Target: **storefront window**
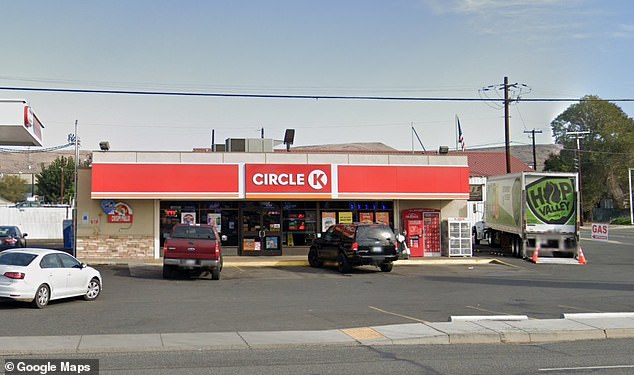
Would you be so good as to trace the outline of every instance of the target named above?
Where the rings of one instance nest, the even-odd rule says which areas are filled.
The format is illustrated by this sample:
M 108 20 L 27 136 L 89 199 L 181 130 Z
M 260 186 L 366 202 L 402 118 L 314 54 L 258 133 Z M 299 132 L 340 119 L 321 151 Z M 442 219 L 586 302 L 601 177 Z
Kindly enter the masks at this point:
M 328 202 L 320 202 L 319 218 L 320 218 L 320 231 L 325 231 L 330 225 L 337 224 L 343 224 L 355 222 L 379 222 L 387 224 L 393 227 L 394 220 L 393 215 L 393 202 L 389 201 L 330 201 Z
M 314 208 L 311 210 L 299 209 L 294 209 L 284 210 L 283 215 L 283 230 L 285 234 L 285 238 L 283 238 L 283 244 L 290 247 L 295 246 L 309 246 L 315 237 L 317 228 L 316 216 L 316 211 Z M 314 202 L 312 206 L 316 206 Z
M 166 235 L 170 232 L 174 224 L 185 222 L 200 224 L 213 224 L 217 226 L 220 234 L 226 236 L 227 240 L 222 242 L 224 246 L 235 246 L 245 249 L 244 240 L 258 242 L 263 251 L 273 246 L 274 240 L 279 242 L 278 250 L 285 247 L 310 246 L 318 231 L 325 231 L 330 225 L 338 223 L 367 222 L 383 222 L 393 227 L 393 201 L 291 201 L 287 202 L 227 201 L 162 201 L 160 205 L 161 249 Z

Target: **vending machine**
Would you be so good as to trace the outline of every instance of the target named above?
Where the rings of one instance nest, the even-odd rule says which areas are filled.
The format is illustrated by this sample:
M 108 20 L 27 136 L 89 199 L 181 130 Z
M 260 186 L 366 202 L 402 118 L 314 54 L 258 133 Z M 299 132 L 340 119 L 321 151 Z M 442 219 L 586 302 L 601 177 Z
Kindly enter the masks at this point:
M 402 216 L 403 227 L 406 232 L 405 236 L 410 252 L 410 257 L 432 257 L 441 255 L 441 231 L 440 210 L 432 209 L 411 209 L 403 211 Z

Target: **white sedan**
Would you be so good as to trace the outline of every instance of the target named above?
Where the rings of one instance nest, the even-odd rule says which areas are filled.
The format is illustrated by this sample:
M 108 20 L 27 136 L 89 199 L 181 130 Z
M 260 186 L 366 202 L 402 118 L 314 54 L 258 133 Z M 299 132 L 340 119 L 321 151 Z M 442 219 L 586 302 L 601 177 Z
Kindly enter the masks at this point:
M 64 252 L 50 249 L 28 248 L 6 250 L 0 253 L 0 299 L 6 298 L 21 301 L 31 302 L 35 308 L 43 308 L 52 300 L 71 297 L 83 296 L 85 300 L 92 301 L 98 297 L 102 289 L 102 279 L 99 271 L 80 262 L 72 256 Z

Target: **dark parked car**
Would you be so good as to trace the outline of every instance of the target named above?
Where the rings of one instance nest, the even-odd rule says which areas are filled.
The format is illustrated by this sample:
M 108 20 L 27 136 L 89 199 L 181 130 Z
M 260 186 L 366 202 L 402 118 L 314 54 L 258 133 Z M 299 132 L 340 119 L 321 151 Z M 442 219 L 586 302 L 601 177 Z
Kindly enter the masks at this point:
M 348 273 L 353 266 L 374 265 L 384 272 L 391 272 L 394 262 L 399 258 L 397 241 L 394 233 L 388 225 L 376 223 L 355 223 L 353 224 L 337 224 L 330 227 L 315 240 L 308 253 L 309 264 L 313 267 L 321 267 L 325 261 L 336 261 L 339 272 Z
M 20 231 L 19 227 L 15 226 L 0 226 L 0 251 L 8 249 L 17 248 L 22 248 L 26 247 L 26 240 L 27 234 Z

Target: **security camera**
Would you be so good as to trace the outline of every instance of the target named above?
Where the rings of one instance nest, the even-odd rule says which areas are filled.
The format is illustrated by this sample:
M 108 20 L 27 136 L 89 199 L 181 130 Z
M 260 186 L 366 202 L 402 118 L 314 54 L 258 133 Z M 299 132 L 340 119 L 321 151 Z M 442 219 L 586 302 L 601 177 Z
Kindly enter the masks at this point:
M 101 151 L 108 151 L 110 148 L 109 142 L 107 141 L 101 141 L 99 144 Z

